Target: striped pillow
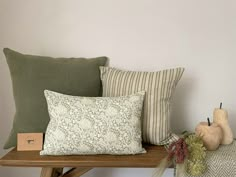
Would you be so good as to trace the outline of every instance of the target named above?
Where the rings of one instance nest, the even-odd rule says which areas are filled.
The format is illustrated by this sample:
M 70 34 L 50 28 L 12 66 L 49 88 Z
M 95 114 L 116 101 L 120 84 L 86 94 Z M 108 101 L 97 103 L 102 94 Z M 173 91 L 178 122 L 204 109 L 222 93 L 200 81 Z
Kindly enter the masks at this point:
M 158 145 L 164 145 L 176 140 L 176 136 L 170 132 L 169 122 L 170 112 L 170 103 L 174 90 L 184 71 L 184 68 L 179 68 L 171 69 L 155 72 L 124 71 L 117 69 L 109 67 L 100 67 L 102 84 L 103 86 L 103 97 L 118 96 L 129 95 L 139 91 L 145 90 L 146 92 L 144 104 L 142 132 L 143 141 L 147 143 Z

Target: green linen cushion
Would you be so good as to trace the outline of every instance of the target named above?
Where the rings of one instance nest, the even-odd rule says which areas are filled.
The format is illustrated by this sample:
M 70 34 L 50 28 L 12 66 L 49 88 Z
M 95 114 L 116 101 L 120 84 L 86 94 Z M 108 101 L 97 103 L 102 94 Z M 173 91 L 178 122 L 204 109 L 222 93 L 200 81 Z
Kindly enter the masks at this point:
M 47 101 L 50 118 L 50 121 L 47 128 L 45 136 L 44 148 L 40 153 L 40 155 L 68 155 L 91 154 L 116 154 L 114 155 L 144 153 L 145 151 L 142 147 L 141 120 L 141 114 L 145 92 L 143 91 L 128 96 L 114 97 L 87 97 L 71 96 L 51 91 L 45 90 L 45 96 Z
M 107 57 L 101 57 L 89 59 L 83 58 L 56 58 L 41 56 L 25 55 L 7 48 L 2 51 L 4 51 L 11 75 L 16 111 L 11 132 L 9 137 L 4 147 L 5 149 L 16 146 L 16 140 L 17 133 L 34 132 L 45 132 L 49 119 L 46 102 L 44 96 L 44 90 L 47 89 L 65 93 L 70 95 L 89 96 L 101 96 L 101 86 L 99 66 L 104 66 L 107 60 Z
M 177 68 L 154 72 L 125 71 L 109 67 L 100 67 L 102 84 L 103 86 L 103 96 L 107 97 L 113 96 L 117 96 L 128 95 L 136 92 L 140 90 L 145 90 L 146 92 L 144 103 L 144 112 L 142 124 L 143 141 L 147 143 L 158 145 L 165 145 L 175 141 L 178 137 L 171 133 L 169 125 L 170 113 L 170 105 L 172 96 L 176 86 L 182 75 L 184 71 L 184 68 Z

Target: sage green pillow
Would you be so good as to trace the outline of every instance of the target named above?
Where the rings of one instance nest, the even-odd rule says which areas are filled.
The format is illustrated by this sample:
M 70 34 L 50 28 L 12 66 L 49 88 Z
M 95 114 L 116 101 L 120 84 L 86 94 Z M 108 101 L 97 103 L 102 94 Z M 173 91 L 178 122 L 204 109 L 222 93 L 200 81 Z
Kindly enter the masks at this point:
M 26 55 L 17 52 L 7 48 L 2 51 L 4 51 L 11 75 L 15 102 L 16 111 L 11 132 L 9 137 L 4 147 L 5 149 L 16 146 L 17 138 L 17 133 L 36 132 L 45 132 L 47 126 L 49 121 L 49 117 L 47 109 L 47 104 L 44 95 L 44 90 L 46 89 L 71 95 L 84 96 L 101 96 L 101 86 L 99 66 L 104 66 L 107 60 L 107 57 L 101 57 L 89 59 L 83 58 L 56 58 L 40 56 Z

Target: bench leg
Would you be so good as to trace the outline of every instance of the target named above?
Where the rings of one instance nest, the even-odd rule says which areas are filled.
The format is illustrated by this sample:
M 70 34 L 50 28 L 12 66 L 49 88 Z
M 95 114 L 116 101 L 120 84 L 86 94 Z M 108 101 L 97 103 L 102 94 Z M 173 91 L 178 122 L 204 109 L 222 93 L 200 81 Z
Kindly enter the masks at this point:
M 92 169 L 93 168 L 72 168 L 72 169 L 68 171 L 63 175 L 61 176 L 64 177 L 79 177 Z
M 63 171 L 63 168 L 55 168 L 45 167 L 43 168 L 42 168 L 41 172 L 41 176 L 39 177 L 60 177 L 58 176 L 62 175 Z

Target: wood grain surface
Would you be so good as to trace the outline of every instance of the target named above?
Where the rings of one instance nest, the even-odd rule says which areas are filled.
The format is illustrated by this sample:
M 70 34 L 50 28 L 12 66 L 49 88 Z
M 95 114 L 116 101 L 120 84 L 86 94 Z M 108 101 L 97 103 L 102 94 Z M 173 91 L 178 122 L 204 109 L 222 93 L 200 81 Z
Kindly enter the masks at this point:
M 15 148 L 0 159 L 0 165 L 5 166 L 11 166 L 34 167 L 52 167 L 56 168 L 63 167 L 151 167 L 156 167 L 160 162 L 167 154 L 166 150 L 163 146 L 145 145 L 144 144 L 144 148 L 148 151 L 144 154 L 132 155 L 83 155 L 61 156 L 40 156 L 38 151 L 17 151 Z

